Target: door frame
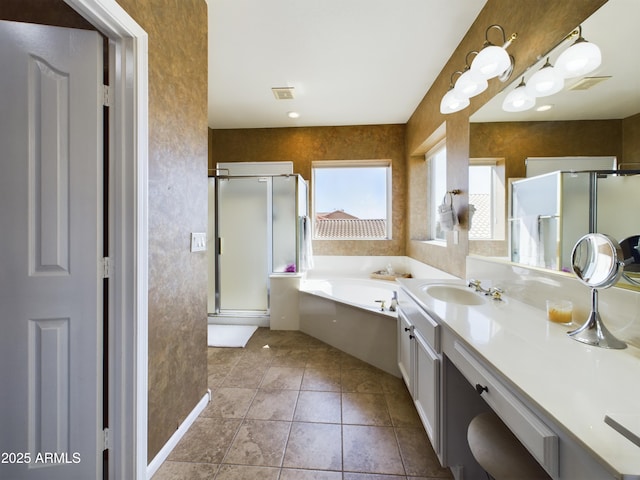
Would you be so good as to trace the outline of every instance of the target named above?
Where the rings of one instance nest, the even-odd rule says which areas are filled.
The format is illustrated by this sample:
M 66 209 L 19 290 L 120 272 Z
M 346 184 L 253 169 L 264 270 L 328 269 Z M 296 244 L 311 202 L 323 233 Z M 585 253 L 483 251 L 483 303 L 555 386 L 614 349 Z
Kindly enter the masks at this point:
M 63 0 L 109 39 L 109 58 L 113 93 L 110 110 L 110 149 L 109 168 L 110 256 L 113 267 L 110 276 L 109 301 L 109 407 L 109 479 L 146 479 L 147 475 L 148 327 L 148 35 L 115 0 Z

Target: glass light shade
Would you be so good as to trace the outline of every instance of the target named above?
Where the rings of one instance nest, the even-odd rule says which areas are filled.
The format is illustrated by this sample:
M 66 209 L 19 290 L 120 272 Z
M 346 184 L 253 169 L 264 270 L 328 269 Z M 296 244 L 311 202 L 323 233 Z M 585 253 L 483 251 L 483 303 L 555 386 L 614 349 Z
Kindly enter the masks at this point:
M 573 45 L 566 50 L 558 57 L 555 68 L 566 78 L 572 78 L 588 74 L 600 66 L 602 59 L 600 50 L 598 46 L 583 39 L 578 39 Z
M 472 97 L 482 92 L 487 89 L 488 83 L 486 79 L 467 69 L 457 80 L 454 87 L 459 94 L 468 98 Z
M 447 114 L 454 113 L 463 109 L 467 107 L 470 103 L 469 98 L 463 96 L 458 93 L 455 89 L 451 88 L 443 97 L 441 101 L 440 108 L 440 113 Z
M 564 77 L 552 66 L 547 62 L 543 67 L 532 75 L 527 84 L 526 88 L 529 94 L 535 97 L 545 97 L 556 93 L 564 88 Z
M 524 82 L 521 82 L 514 90 L 510 92 L 504 100 L 502 106 L 503 110 L 509 112 L 519 112 L 528 110 L 534 106 L 536 101 L 534 96 L 528 93 Z
M 471 71 L 480 76 L 486 79 L 489 79 L 498 76 L 507 70 L 511 64 L 511 60 L 506 50 L 502 47 L 494 45 L 489 45 L 481 50 L 475 57 L 471 65 Z

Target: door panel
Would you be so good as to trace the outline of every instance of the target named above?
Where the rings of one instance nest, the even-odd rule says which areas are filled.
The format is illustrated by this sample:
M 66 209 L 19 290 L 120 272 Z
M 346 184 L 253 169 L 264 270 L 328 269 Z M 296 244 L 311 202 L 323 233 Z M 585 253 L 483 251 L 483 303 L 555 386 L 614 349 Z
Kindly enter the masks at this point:
M 0 113 L 0 152 L 3 170 L 0 179 L 0 324 L 2 328 L 0 339 L 0 452 L 11 454 L 0 461 L 0 478 L 27 480 L 89 479 L 102 478 L 102 281 L 98 265 L 102 252 L 102 107 L 100 102 L 102 78 L 102 38 L 95 32 L 0 21 Z
M 219 269 L 220 313 L 242 311 L 257 313 L 268 313 L 268 281 L 270 268 L 269 259 L 269 245 L 267 241 L 270 237 L 268 190 L 271 179 L 254 177 L 232 177 L 218 180 L 218 234 L 220 238 Z

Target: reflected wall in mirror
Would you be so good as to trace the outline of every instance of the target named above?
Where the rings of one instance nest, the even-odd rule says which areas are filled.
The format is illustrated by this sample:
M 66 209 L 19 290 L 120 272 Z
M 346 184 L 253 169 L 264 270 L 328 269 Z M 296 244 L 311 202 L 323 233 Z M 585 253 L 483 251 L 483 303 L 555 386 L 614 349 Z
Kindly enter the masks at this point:
M 640 169 L 640 62 L 634 53 L 638 40 L 635 33 L 637 19 L 640 18 L 640 3 L 636 0 L 610 0 L 581 25 L 584 38 L 600 47 L 602 54 L 602 64 L 586 77 L 567 79 L 563 90 L 553 95 L 537 99 L 537 106 L 548 103 L 552 108 L 542 112 L 533 109 L 523 112 L 506 112 L 502 110 L 503 99 L 521 82 L 522 75 L 485 105 L 472 115 L 470 129 L 470 158 L 503 158 L 506 179 L 505 198 L 508 202 L 510 186 L 514 180 L 525 177 L 525 158 L 534 157 L 614 156 L 620 169 Z M 469 253 L 506 259 L 510 257 L 508 237 L 501 241 L 484 242 L 480 240 L 469 240 Z M 540 61 L 524 73 L 525 81 L 546 62 L 547 55 L 552 65 L 573 41 L 566 41 L 551 52 L 540 52 Z M 601 197 L 612 192 L 624 199 L 627 187 L 610 182 L 600 192 Z M 632 208 L 632 202 L 637 202 L 637 195 L 633 201 L 620 200 L 619 208 Z M 615 215 L 608 214 L 600 216 L 608 220 L 624 217 L 618 209 Z M 605 233 L 616 233 L 605 231 L 613 227 L 607 224 L 596 230 Z M 588 81 L 592 77 L 607 77 L 603 82 Z M 589 233 L 588 228 L 576 235 Z M 564 170 L 560 163 L 557 170 Z

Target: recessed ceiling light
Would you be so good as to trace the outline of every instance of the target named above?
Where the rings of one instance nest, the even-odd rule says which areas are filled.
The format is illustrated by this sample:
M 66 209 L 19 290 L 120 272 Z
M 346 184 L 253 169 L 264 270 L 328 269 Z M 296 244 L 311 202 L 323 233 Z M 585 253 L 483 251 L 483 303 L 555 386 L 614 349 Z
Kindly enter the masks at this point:
M 291 111 L 287 113 L 287 116 L 290 118 L 295 119 L 300 117 L 300 115 L 299 113 L 294 111 Z
M 553 105 L 547 104 L 546 105 L 542 105 L 536 108 L 535 110 L 539 112 L 542 112 L 550 110 L 552 107 L 553 109 Z

